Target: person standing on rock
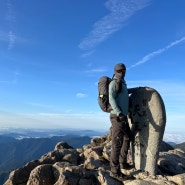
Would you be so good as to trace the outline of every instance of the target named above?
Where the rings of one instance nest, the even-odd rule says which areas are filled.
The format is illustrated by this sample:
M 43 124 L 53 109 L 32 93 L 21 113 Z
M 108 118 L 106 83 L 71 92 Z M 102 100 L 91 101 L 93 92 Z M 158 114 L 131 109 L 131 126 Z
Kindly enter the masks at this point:
M 121 180 L 123 180 L 127 177 L 122 172 L 121 174 L 121 169 L 125 169 L 129 167 L 129 165 L 127 162 L 127 158 L 128 150 L 130 146 L 130 142 L 132 137 L 131 131 L 129 126 L 127 118 L 129 103 L 129 94 L 133 92 L 137 89 L 135 88 L 127 89 L 127 87 L 126 83 L 124 79 L 126 71 L 126 67 L 123 63 L 119 63 L 115 65 L 114 69 L 114 73 L 113 80 L 110 82 L 109 87 L 109 102 L 112 108 L 111 112 L 110 113 L 110 120 L 112 125 L 111 128 L 111 139 L 112 141 L 110 159 L 110 166 L 111 170 L 110 175 L 114 178 Z

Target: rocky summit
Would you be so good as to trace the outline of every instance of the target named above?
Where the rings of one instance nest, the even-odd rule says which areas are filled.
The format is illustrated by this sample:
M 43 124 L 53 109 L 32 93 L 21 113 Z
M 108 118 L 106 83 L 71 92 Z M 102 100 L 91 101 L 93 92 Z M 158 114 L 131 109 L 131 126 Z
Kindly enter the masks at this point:
M 174 149 L 163 141 L 160 151 L 157 163 L 157 167 L 158 171 L 156 175 L 152 175 L 145 171 L 136 170 L 133 163 L 130 150 L 128 157 L 128 163 L 130 163 L 130 168 L 126 170 L 122 168 L 122 172 L 127 176 L 124 181 L 120 181 L 111 177 L 110 174 L 109 159 L 111 147 L 111 141 L 109 135 L 103 135 L 105 136 L 94 138 L 92 139 L 90 144 L 86 145 L 79 149 L 75 149 L 70 146 L 65 142 L 60 142 L 55 146 L 54 150 L 42 156 L 40 159 L 31 161 L 21 168 L 15 170 L 11 172 L 8 179 L 3 185 L 185 185 L 185 152 L 179 148 Z

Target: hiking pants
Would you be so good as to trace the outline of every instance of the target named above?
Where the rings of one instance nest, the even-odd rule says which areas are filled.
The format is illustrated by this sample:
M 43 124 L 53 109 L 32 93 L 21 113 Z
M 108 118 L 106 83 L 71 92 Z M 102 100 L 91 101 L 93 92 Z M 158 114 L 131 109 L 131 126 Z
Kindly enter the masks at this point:
M 112 143 L 111 150 L 110 159 L 110 163 L 111 171 L 114 173 L 119 173 L 120 171 L 120 164 L 126 163 L 127 162 L 127 158 L 128 150 L 130 146 L 131 136 L 131 131 L 127 120 L 125 124 L 125 122 L 121 122 L 118 116 L 117 118 L 117 115 L 111 114 L 110 114 L 110 120 L 112 124 L 111 131 L 110 131 Z

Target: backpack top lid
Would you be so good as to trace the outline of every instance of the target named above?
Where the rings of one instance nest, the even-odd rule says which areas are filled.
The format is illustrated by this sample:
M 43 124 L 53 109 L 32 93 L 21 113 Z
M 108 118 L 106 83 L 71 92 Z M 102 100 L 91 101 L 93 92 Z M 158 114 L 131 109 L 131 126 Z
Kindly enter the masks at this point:
M 108 96 L 108 89 L 109 83 L 110 83 L 112 79 L 106 76 L 103 76 L 99 79 L 98 86 L 99 95 L 104 95 Z

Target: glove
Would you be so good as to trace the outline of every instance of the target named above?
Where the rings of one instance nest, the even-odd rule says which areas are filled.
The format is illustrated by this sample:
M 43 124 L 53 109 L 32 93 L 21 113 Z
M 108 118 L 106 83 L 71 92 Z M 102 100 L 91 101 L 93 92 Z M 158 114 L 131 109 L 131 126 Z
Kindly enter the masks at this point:
M 126 116 L 121 113 L 119 115 L 119 120 L 126 123 Z

